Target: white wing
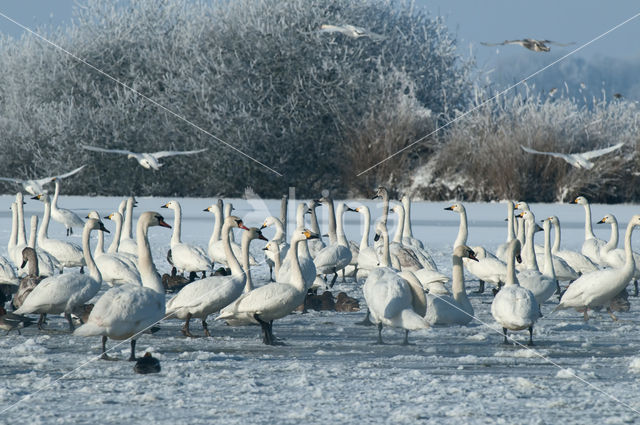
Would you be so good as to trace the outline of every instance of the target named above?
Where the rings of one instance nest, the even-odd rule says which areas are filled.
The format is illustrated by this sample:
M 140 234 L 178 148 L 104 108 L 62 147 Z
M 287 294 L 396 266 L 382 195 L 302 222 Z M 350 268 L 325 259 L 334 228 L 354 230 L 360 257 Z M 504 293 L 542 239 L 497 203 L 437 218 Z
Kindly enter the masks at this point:
M 128 154 L 137 155 L 136 153 L 130 151 L 117 149 L 107 149 L 90 146 L 84 145 L 82 147 L 87 150 L 98 152 L 109 153 L 114 153 L 123 154 L 130 155 Z
M 582 153 L 580 155 L 587 159 L 590 159 L 598 157 L 605 154 L 609 153 L 618 149 L 624 145 L 624 143 L 619 143 L 615 145 L 610 147 L 597 150 L 594 150 Z
M 71 176 L 81 171 L 86 165 L 83 165 L 67 173 L 55 176 L 56 179 L 63 179 Z M 53 178 L 49 178 L 49 179 L 53 179 Z M 45 183 L 47 182 L 42 182 Z
M 190 151 L 161 151 L 159 152 L 151 153 L 149 154 L 155 158 L 155 159 L 159 159 L 165 157 L 179 155 L 189 155 L 203 152 L 207 150 L 206 148 L 202 149 Z
M 552 152 L 543 152 L 534 150 L 521 145 L 521 148 L 526 152 L 534 154 L 547 155 L 555 157 L 564 159 L 566 161 L 571 162 L 572 158 L 567 154 Z
M 12 183 L 22 184 L 26 181 L 24 180 L 14 178 L 0 177 L 0 180 L 3 181 L 14 182 Z

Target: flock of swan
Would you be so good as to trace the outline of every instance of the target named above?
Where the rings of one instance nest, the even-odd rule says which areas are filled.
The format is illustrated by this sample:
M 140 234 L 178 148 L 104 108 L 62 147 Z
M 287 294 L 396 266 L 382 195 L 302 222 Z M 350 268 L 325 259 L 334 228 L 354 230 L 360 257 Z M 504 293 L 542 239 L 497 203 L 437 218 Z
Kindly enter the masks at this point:
M 207 320 L 211 315 L 231 326 L 260 325 L 264 345 L 283 344 L 273 333 L 273 323 L 305 304 L 305 297 L 319 289 L 334 287 L 339 276 L 353 279 L 361 288 L 367 308 L 365 323 L 378 326 L 377 343 L 383 343 L 382 327 L 402 328 L 406 345 L 410 331 L 434 326 L 466 325 L 476 318 L 465 284 L 465 271 L 480 281 L 479 293 L 487 281 L 494 286 L 491 313 L 503 330 L 505 344 L 510 331 L 529 331 L 529 344 L 533 344 L 533 327 L 542 314 L 542 306 L 557 294 L 560 300 L 554 309 L 577 309 L 588 320 L 588 310 L 606 308 L 615 321 L 614 311 L 628 310 L 625 287 L 640 276 L 636 263 L 640 258 L 631 248 L 631 233 L 640 223 L 640 214 L 632 217 L 626 229 L 623 249 L 618 248 L 618 225 L 615 216 L 608 214 L 600 222 L 611 224 L 612 236 L 608 242 L 596 238 L 593 232 L 590 205 L 584 196 L 573 201 L 585 208 L 585 239 L 580 252 L 562 249 L 560 222 L 556 216 L 544 218 L 541 228 L 526 202 L 507 202 L 507 240 L 493 254 L 485 247 L 467 247 L 469 231 L 465 206 L 457 202 L 444 209 L 458 214 L 460 226 L 453 245 L 451 277 L 440 272 L 423 242 L 413 236 L 410 217 L 411 203 L 407 196 L 392 204 L 387 190 L 380 186 L 374 198 L 382 199 L 382 216 L 373 224 L 368 206 L 350 207 L 327 196 L 296 206 L 296 227 L 287 240 L 286 217 L 267 217 L 260 227 L 247 227 L 241 218 L 232 214 L 231 204 L 220 201 L 203 210 L 214 214 L 215 225 L 207 248 L 182 240 L 182 209 L 175 199 L 161 206 L 174 212 L 172 226 L 157 211 L 140 213 L 133 238 L 133 196 L 122 201 L 118 209 L 104 218 L 116 223 L 111 245 L 105 250 L 104 233 L 109 233 L 95 210 L 84 219 L 59 206 L 60 179 L 53 179 L 56 188 L 52 199 L 46 191 L 33 196 L 43 204 L 42 222 L 38 230 L 38 216 L 31 217 L 30 241 L 26 240 L 22 192 L 12 204 L 12 230 L 8 245 L 8 259 L 0 256 L 0 277 L 3 299 L 0 327 L 9 331 L 29 324 L 34 320 L 24 315 L 39 314 L 38 327 L 43 329 L 47 315 L 64 315 L 73 335 L 102 337 L 102 359 L 108 359 L 107 340 L 131 340 L 130 360 L 135 360 L 136 339 L 165 319 L 183 320 L 182 334 L 191 338 L 190 319 L 200 319 L 205 336 L 211 336 Z M 190 275 L 190 283 L 168 298 L 151 254 L 149 227 L 171 228 L 167 259 L 178 272 Z M 273 278 L 259 283 L 251 278 L 251 268 L 260 262 L 250 254 L 250 243 L 255 240 L 267 241 L 263 249 Z M 48 227 L 52 219 L 66 226 L 68 236 L 74 227 L 82 227 L 82 245 L 48 237 Z M 343 215 L 354 212 L 363 218 L 361 243 L 346 240 Z M 324 207 L 328 214 L 328 240 L 324 241 L 315 210 Z M 76 329 L 75 317 L 90 301 L 95 304 Z M 397 215 L 397 226 L 392 239 L 387 226 L 390 212 Z M 267 227 L 275 227 L 275 236 L 268 241 L 261 231 Z M 544 231 L 544 246 L 534 244 L 535 232 Z M 91 232 L 98 235 L 95 251 L 91 250 Z M 235 242 L 234 229 L 241 233 L 240 244 Z M 222 273 L 211 273 L 216 265 L 222 265 Z M 374 228 L 374 244 L 370 246 L 370 230 Z M 10 300 L 12 313 L 3 309 Z M 66 268 L 80 268 L 80 272 L 67 272 Z

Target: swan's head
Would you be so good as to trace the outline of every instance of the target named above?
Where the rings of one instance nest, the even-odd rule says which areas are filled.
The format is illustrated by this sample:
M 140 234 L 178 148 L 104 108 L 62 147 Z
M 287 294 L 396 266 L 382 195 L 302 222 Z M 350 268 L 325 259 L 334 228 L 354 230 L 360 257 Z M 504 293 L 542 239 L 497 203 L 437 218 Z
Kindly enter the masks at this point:
M 122 215 L 118 212 L 114 212 L 103 218 L 114 221 L 122 221 Z
M 147 222 L 149 227 L 154 226 L 159 226 L 168 228 L 172 228 L 169 224 L 165 222 L 163 216 L 155 212 L 149 211 L 141 214 L 139 220 L 138 218 L 138 223 L 143 223 Z
M 263 229 L 270 226 L 276 225 L 277 222 L 279 222 L 279 219 L 273 216 L 268 216 L 264 221 L 260 229 Z
M 305 228 L 306 229 L 298 230 L 294 231 L 291 238 L 291 242 L 298 241 L 313 239 L 318 239 L 319 235 Z
M 377 242 L 380 238 L 380 237 L 384 235 L 388 235 L 388 231 L 387 230 L 386 225 L 383 221 L 379 221 L 376 225 L 375 229 L 376 231 L 374 238 L 374 242 L 375 240 Z
M 597 222 L 597 224 L 610 223 L 610 224 L 617 223 L 616 217 L 611 214 L 606 214 L 601 220 Z
M 241 228 L 245 230 L 250 230 L 243 224 L 243 220 L 236 216 L 230 215 L 224 219 L 224 225 L 226 225 L 230 227 L 234 227 Z
M 377 188 L 375 193 L 372 199 L 383 198 L 388 197 L 388 193 L 385 187 L 380 186 L 380 187 Z
M 634 226 L 640 226 L 640 215 L 635 215 L 630 219 L 629 224 Z
M 525 210 L 520 213 L 516 215 L 516 217 L 520 217 L 527 221 L 531 222 L 535 221 L 535 217 L 533 213 L 529 210 Z
M 243 232 L 243 239 L 246 238 L 250 240 L 258 239 L 268 241 L 268 239 L 262 234 L 261 230 L 255 227 L 250 227 L 252 228 L 248 228 L 247 232 Z
M 448 210 L 460 213 L 465 212 L 465 210 L 464 206 L 460 203 L 455 203 L 443 209 Z
M 456 256 L 462 258 L 468 258 L 475 261 L 479 261 L 479 260 L 476 255 L 476 252 L 471 248 L 465 245 L 458 245 L 454 250 L 454 256 Z
M 37 257 L 36 252 L 33 248 L 29 247 L 25 247 L 22 251 L 22 258 L 23 260 L 20 266 L 21 269 L 25 267 L 28 261 L 37 261 Z
M 576 198 L 571 202 L 572 204 L 587 205 L 589 204 L 586 198 L 582 196 L 579 196 Z
M 95 219 L 100 220 L 100 217 L 97 211 L 93 210 L 95 211 L 90 211 L 86 217 L 84 218 L 91 219 Z
M 47 192 L 36 195 L 30 199 L 39 200 L 45 203 L 49 203 L 50 202 L 50 198 Z
M 365 214 L 369 211 L 368 207 L 364 205 L 359 205 L 361 206 L 356 207 L 353 211 L 363 214 Z
M 559 224 L 559 220 L 557 216 L 552 216 L 545 219 L 547 220 L 552 224 L 560 225 Z
M 523 201 L 517 201 L 519 202 L 515 203 L 514 208 L 517 209 L 525 211 L 530 211 L 530 208 L 527 202 Z
M 102 232 L 110 233 L 108 229 L 105 228 L 103 223 L 99 219 L 93 218 L 89 218 L 85 224 L 85 229 L 104 231 Z
M 180 208 L 180 206 L 178 202 L 174 200 L 172 200 L 161 206 L 161 208 L 167 208 L 171 209 L 176 210 Z
M 271 251 L 269 252 L 275 253 L 279 252 L 279 248 L 278 244 L 272 241 L 270 241 L 261 249 L 265 251 Z

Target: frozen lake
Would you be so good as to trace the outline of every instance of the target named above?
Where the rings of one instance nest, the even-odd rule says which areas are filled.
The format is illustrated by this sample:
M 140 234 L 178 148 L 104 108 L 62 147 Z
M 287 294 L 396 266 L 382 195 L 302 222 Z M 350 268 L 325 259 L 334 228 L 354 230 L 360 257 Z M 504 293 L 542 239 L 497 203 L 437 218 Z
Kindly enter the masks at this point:
M 639 299 L 631 297 L 631 312 L 619 314 L 620 321 L 614 323 L 605 312 L 592 314 L 592 320 L 585 324 L 580 313 L 570 310 L 554 313 L 555 297 L 542 307 L 544 315 L 535 325 L 533 350 L 502 344 L 501 331 L 490 314 L 491 293 L 475 294 L 476 282 L 466 279 L 478 319 L 463 327 L 437 327 L 409 334 L 412 346 L 401 346 L 403 331 L 388 328 L 382 333 L 388 345 L 376 346 L 376 329 L 355 325 L 365 313 L 314 312 L 294 314 L 274 323 L 274 334 L 286 340 L 287 347 L 264 347 L 258 327 L 233 328 L 209 319 L 212 338 L 185 339 L 180 332 L 181 321 L 163 321 L 160 332 L 139 338 L 138 355 L 150 350 L 162 362 L 162 373 L 146 376 L 134 374 L 130 361 L 92 361 L 100 352 L 100 339 L 70 336 L 63 317 L 50 317 L 48 331 L 40 333 L 34 326 L 0 338 L 0 404 L 2 423 L 87 423 L 118 424 L 144 420 L 148 423 L 234 424 L 311 423 L 506 423 L 640 423 L 640 340 Z M 414 235 L 424 241 L 443 273 L 451 272 L 451 249 L 460 222 L 457 213 L 442 210 L 450 203 L 414 203 L 412 211 Z M 506 206 L 500 203 L 467 204 L 470 246 L 481 244 L 492 250 L 506 239 Z M 581 206 L 565 204 L 532 204 L 537 220 L 557 214 L 563 226 L 563 247 L 579 250 L 584 236 L 584 211 Z M 202 211 L 215 199 L 179 199 L 183 207 L 183 240 L 206 246 L 213 226 L 213 215 Z M 259 226 L 270 211 L 278 216 L 280 202 L 231 200 L 247 226 Z M 96 208 L 102 217 L 115 210 L 121 198 L 62 197 L 61 206 L 75 210 L 82 215 Z M 170 270 L 165 258 L 171 234 L 169 229 L 154 228 L 149 231 L 156 265 L 161 274 Z M 632 205 L 592 205 L 594 223 L 608 213 L 617 215 L 621 228 L 640 207 Z M 0 196 L 0 251 L 4 256 L 10 231 L 10 196 Z M 172 225 L 173 212 L 159 207 L 171 198 L 139 198 L 135 213 L 156 210 Z M 359 214 L 348 213 L 345 220 L 348 239 L 360 240 Z M 334 292 L 345 290 L 364 304 L 359 284 L 337 282 Z M 42 203 L 26 199 L 25 218 L 42 213 Z M 369 205 L 375 218 L 380 214 L 380 203 L 371 201 L 348 201 L 349 206 Z M 268 279 L 268 268 L 262 264 L 251 271 L 256 283 Z M 112 353 L 121 359 L 127 359 L 130 345 L 126 341 Z M 64 238 L 64 226 L 52 222 L 49 235 Z M 593 225 L 599 238 L 609 238 L 609 225 Z M 251 251 L 260 259 L 264 242 L 254 241 Z M 290 229 L 294 227 L 295 211 L 292 203 L 289 212 Z M 198 321 L 191 321 L 194 334 L 203 335 Z M 527 332 L 514 334 L 519 341 L 526 342 Z M 105 220 L 105 225 L 112 231 L 114 222 Z M 633 244 L 640 252 L 640 235 Z M 273 229 L 264 230 L 266 237 L 273 235 Z

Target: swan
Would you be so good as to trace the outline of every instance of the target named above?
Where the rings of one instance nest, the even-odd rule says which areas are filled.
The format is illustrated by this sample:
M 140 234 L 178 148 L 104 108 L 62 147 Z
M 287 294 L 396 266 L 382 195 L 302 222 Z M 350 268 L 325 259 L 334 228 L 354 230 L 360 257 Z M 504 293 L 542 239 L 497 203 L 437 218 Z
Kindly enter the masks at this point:
M 104 234 L 100 232 L 94 253 L 94 260 L 102 276 L 102 280 L 111 286 L 118 284 L 123 284 L 128 283 L 137 285 L 141 284 L 140 274 L 135 266 L 128 263 L 120 257 L 104 252 Z M 100 219 L 97 212 L 93 211 L 88 214 L 86 218 Z
M 593 232 L 591 218 L 591 209 L 588 201 L 584 196 L 579 196 L 570 203 L 582 205 L 585 210 L 585 240 L 582 246 L 581 253 L 597 264 L 602 265 L 600 254 L 601 249 L 606 244 L 603 240 L 596 238 Z
M 133 219 L 133 208 L 137 206 L 137 202 L 133 196 L 131 196 L 126 199 L 124 206 L 125 206 L 123 217 L 124 215 L 124 221 L 118 249 L 118 252 L 137 256 L 138 250 L 136 240 L 134 240 L 132 235 Z
M 235 216 L 229 216 L 223 221 L 222 236 L 226 257 L 232 272 L 231 276 L 213 276 L 193 282 L 183 288 L 167 302 L 166 307 L 167 316 L 186 320 L 181 332 L 186 336 L 193 337 L 189 329 L 189 322 L 192 317 L 202 319 L 202 325 L 206 336 L 210 336 L 206 320 L 209 315 L 219 311 L 239 297 L 245 288 L 246 276 L 230 246 L 229 235 L 232 228 L 240 228 L 248 231 L 242 220 Z M 243 256 L 248 255 L 250 240 L 259 238 L 266 239 L 256 231 L 251 232 L 243 232 Z
M 546 273 L 542 274 L 539 270 L 534 250 L 535 220 L 534 214 L 530 211 L 524 211 L 519 215 L 525 220 L 526 238 L 524 249 L 526 264 L 526 269 L 519 272 L 517 276 L 520 286 L 529 290 L 532 292 L 539 306 L 551 297 L 558 287 L 551 259 L 550 236 L 550 224 L 545 222 L 546 229 L 545 236 L 545 269 Z
M 108 290 L 98 299 L 85 324 L 75 330 L 74 335 L 85 336 L 102 336 L 102 359 L 109 359 L 106 353 L 106 339 L 123 340 L 131 338 L 131 348 L 130 361 L 136 361 L 135 352 L 136 338 L 140 333 L 159 321 L 164 317 L 165 309 L 165 294 L 160 278 L 152 259 L 148 236 L 148 229 L 152 226 L 159 226 L 171 228 L 160 214 L 153 212 L 145 212 L 140 215 L 137 223 L 136 234 L 138 250 L 138 266 L 143 286 L 125 284 L 113 287 Z
M 608 214 L 598 222 L 598 224 L 607 223 L 611 224 L 611 235 L 610 239 L 602 249 L 601 252 L 601 257 L 606 266 L 614 268 L 622 268 L 625 261 L 625 253 L 623 249 L 617 248 L 618 242 L 618 223 L 616 218 L 613 214 Z M 637 295 L 638 289 L 638 280 L 640 277 L 640 268 L 637 266 L 640 265 L 640 255 L 634 252 L 633 253 L 634 261 L 636 266 L 633 275 L 635 290 Z
M 362 237 L 360 242 L 358 255 L 357 258 L 357 272 L 356 276 L 357 280 L 363 279 L 368 275 L 369 271 L 377 267 L 378 267 L 378 258 L 374 247 L 369 246 L 369 240 L 371 221 L 370 211 L 368 207 L 364 205 L 361 205 L 353 210 L 362 216 L 362 221 L 363 225 L 362 230 Z
M 325 275 L 333 273 L 334 276 L 329 286 L 332 287 L 337 279 L 338 272 L 348 265 L 351 261 L 352 255 L 343 231 L 343 213 L 346 207 L 344 203 L 339 203 L 337 207 L 337 215 L 334 211 L 334 200 L 328 197 L 323 197 L 318 201 L 328 206 L 329 218 L 329 227 L 328 232 L 330 240 L 330 244 L 318 252 L 314 260 L 317 275 Z
M 222 217 L 222 207 L 221 209 L 222 200 L 219 200 L 219 202 L 204 209 L 204 211 L 213 213 L 215 219 L 214 228 L 207 249 L 208 258 L 211 260 L 212 264 L 219 263 L 228 268 L 224 244 L 220 237 L 221 232 L 224 219 Z M 230 244 L 233 252 L 236 258 L 239 258 L 243 255 L 241 246 L 231 240 Z M 253 266 L 259 265 L 254 256 L 249 254 L 250 263 Z
M 310 223 L 311 227 L 311 231 L 318 235 L 318 238 L 311 239 L 307 241 L 307 244 L 312 258 L 315 258 L 318 252 L 322 250 L 326 245 L 322 239 L 322 234 L 318 222 L 316 211 L 317 207 L 321 206 L 321 202 L 313 200 L 309 205 L 309 209 L 308 212 L 311 216 Z
M 448 325 L 455 324 L 465 325 L 473 319 L 474 313 L 473 307 L 467 296 L 464 279 L 463 258 L 468 258 L 474 261 L 478 261 L 473 250 L 465 245 L 458 245 L 454 250 L 452 258 L 453 265 L 452 272 L 453 281 L 452 286 L 453 296 L 435 296 L 431 294 L 427 294 L 427 309 L 425 317 L 430 324 Z
M 77 307 L 85 303 L 96 295 L 100 288 L 102 281 L 102 277 L 92 257 L 90 247 L 90 234 L 92 230 L 108 232 L 100 220 L 90 219 L 85 223 L 82 236 L 83 257 L 90 274 L 73 273 L 57 275 L 46 278 L 38 284 L 24 301 L 21 307 L 16 310 L 16 314 L 38 313 L 43 314 L 57 314 L 64 313 L 72 333 L 75 330 L 71 317 L 71 312 Z
M 307 239 L 298 244 L 298 262 L 302 271 L 305 288 L 310 289 L 313 285 L 317 275 L 316 267 L 310 253 L 308 242 L 315 239 Z M 281 260 L 281 267 L 276 267 L 276 281 L 286 283 L 291 282 L 292 262 L 292 255 L 287 255 L 283 256 L 279 253 Z M 296 231 L 301 232 L 305 230 L 304 223 L 304 216 L 308 208 L 306 203 L 300 203 L 297 208 L 296 215 Z
M 378 239 L 383 238 L 382 247 L 381 266 L 372 270 L 363 286 L 363 293 L 372 322 L 378 326 L 378 345 L 383 343 L 381 334 L 383 325 L 401 328 L 405 330 L 404 344 L 408 344 L 408 331 L 413 330 L 428 328 L 429 324 L 425 318 L 416 313 L 413 306 L 414 302 L 413 294 L 409 283 L 394 270 L 390 267 L 391 263 L 388 234 L 385 222 L 379 222 L 376 228 L 376 235 Z
M 205 251 L 201 248 L 191 244 L 183 243 L 181 237 L 182 212 L 179 202 L 175 200 L 171 200 L 160 208 L 168 208 L 174 210 L 174 221 L 173 232 L 170 245 L 173 264 L 179 271 L 184 271 L 192 273 L 202 272 L 204 279 L 206 270 L 212 269 L 212 264 Z
M 298 246 L 300 242 L 318 237 L 306 229 L 301 231 L 297 229 L 293 232 L 290 242 L 290 249 L 286 257 L 290 258 L 291 265 L 290 282 L 272 282 L 244 294 L 235 301 L 221 311 L 216 320 L 225 320 L 232 326 L 252 324 L 260 324 L 263 336 L 263 343 L 267 345 L 280 345 L 279 341 L 274 336 L 272 330 L 273 321 L 285 317 L 304 302 L 307 291 L 298 259 Z
M 270 226 L 276 226 L 276 233 L 270 241 L 279 245 L 279 255 L 281 256 L 280 260 L 282 261 L 286 254 L 289 248 L 289 246 L 286 240 L 283 223 L 279 219 L 273 216 L 271 216 L 266 218 L 260 229 L 263 229 Z M 267 250 L 265 253 L 265 259 L 270 271 L 270 281 L 273 281 L 273 268 L 275 263 L 272 251 Z
M 119 252 L 119 249 L 122 232 L 123 220 L 123 215 L 119 212 L 114 212 L 103 218 L 116 222 L 115 223 L 116 227 L 112 235 L 112 241 L 108 248 L 106 252 L 107 253 L 120 259 L 126 263 L 129 267 L 136 268 L 137 266 L 137 256 L 132 254 L 123 252 Z
M 14 178 L 0 177 L 0 181 L 6 181 L 11 182 L 22 185 L 23 189 L 28 193 L 33 196 L 38 196 L 36 195 L 46 192 L 43 186 L 51 182 L 55 179 L 63 179 L 71 176 L 77 173 L 83 169 L 85 165 L 81 166 L 69 172 L 60 175 L 42 178 L 40 179 L 26 179 L 26 180 Z
M 612 299 L 618 295 L 626 286 L 632 278 L 635 268 L 635 263 L 631 246 L 631 240 L 633 229 L 640 224 L 640 215 L 634 215 L 629 222 L 626 230 L 624 243 L 625 257 L 625 261 L 622 267 L 601 270 L 586 274 L 575 280 L 567 289 L 561 299 L 559 304 L 554 311 L 570 308 L 579 308 L 584 309 L 584 318 L 588 321 L 588 316 L 587 309 L 591 309 L 606 306 L 613 319 L 617 320 L 611 311 L 610 306 Z
M 40 275 L 38 264 L 38 258 L 34 249 L 29 247 L 23 249 L 22 256 L 23 260 L 20 266 L 21 269 L 28 265 L 27 275 L 21 279 L 18 288 L 18 290 L 14 296 L 11 304 L 14 310 L 17 309 L 23 305 L 24 301 L 33 290 L 45 277 Z M 42 329 L 42 323 L 44 320 L 44 314 L 41 314 L 40 320 L 38 322 L 39 329 Z
M 18 285 L 18 278 L 13 267 L 9 261 L 9 260 L 2 256 L 0 256 L 0 285 Z
M 207 149 L 203 149 L 188 151 L 162 151 L 150 153 L 138 153 L 126 150 L 116 149 L 107 149 L 86 145 L 82 145 L 83 148 L 87 150 L 104 153 L 114 153 L 127 155 L 127 159 L 135 158 L 141 166 L 146 169 L 151 169 L 155 171 L 159 170 L 163 164 L 158 161 L 160 158 L 179 155 L 190 155 L 200 153 L 206 151 Z
M 39 271 L 41 276 L 51 276 L 55 274 L 55 269 L 59 267 L 59 265 L 55 259 L 45 251 L 37 248 L 37 237 L 38 215 L 32 215 L 30 225 L 30 233 L 28 246 L 34 249 L 36 253 L 39 266 Z
M 559 43 L 549 40 L 540 40 L 528 38 L 517 40 L 506 40 L 500 43 L 493 43 L 481 42 L 480 44 L 487 46 L 494 46 L 515 44 L 536 52 L 546 52 L 550 51 L 550 47 L 546 44 L 552 44 L 560 46 L 567 46 L 576 43 Z
M 394 238 L 391 247 L 392 263 L 395 257 L 402 262 L 400 255 L 401 255 L 400 250 L 408 251 L 411 255 L 417 259 L 419 264 L 418 269 L 425 268 L 432 270 L 437 270 L 437 267 L 430 254 L 426 250 L 409 245 L 405 245 L 402 241 L 406 214 L 402 204 L 398 204 L 393 207 L 392 211 L 398 215 L 398 221 Z
M 38 232 L 37 243 L 41 249 L 45 251 L 53 257 L 58 262 L 61 273 L 65 267 L 81 267 L 81 272 L 85 262 L 85 257 L 81 248 L 75 244 L 55 239 L 48 238 L 48 228 L 50 220 L 51 208 L 50 199 L 48 194 L 41 194 L 32 198 L 44 202 L 44 212 L 42 224 Z
M 402 236 L 402 241 L 404 245 L 412 246 L 412 247 L 420 249 L 424 249 L 423 243 L 418 239 L 413 237 L 413 234 L 411 224 L 411 200 L 409 196 L 405 195 L 401 198 L 401 202 L 404 208 L 405 213 L 404 218 L 404 224 Z
M 84 226 L 84 222 L 77 214 L 67 209 L 57 207 L 60 191 L 60 183 L 58 179 L 54 179 L 55 190 L 51 205 L 51 219 L 60 223 L 66 227 L 67 236 L 73 234 L 73 228 L 78 227 L 82 228 Z
M 521 247 L 520 241 L 516 239 L 510 242 L 507 258 L 507 274 L 505 284 L 501 290 L 495 295 L 491 307 L 491 312 L 494 319 L 503 327 L 504 343 L 507 344 L 507 330 L 516 331 L 527 329 L 529 330 L 529 340 L 528 345 L 533 345 L 533 326 L 539 317 L 539 306 L 533 294 L 527 289 L 520 286 L 516 277 L 515 264 L 515 260 L 521 261 L 520 255 Z
M 589 273 L 598 270 L 598 266 L 586 256 L 579 252 L 568 250 L 560 250 L 561 240 L 560 222 L 557 216 L 552 216 L 548 218 L 554 229 L 554 243 L 552 249 L 552 253 L 566 261 L 566 263 L 576 271 L 581 274 Z
M 9 254 L 14 265 L 18 266 L 22 260 L 22 251 L 27 245 L 25 234 L 24 220 L 21 217 L 20 211 L 22 206 L 22 201 L 17 201 L 12 203 L 10 207 L 12 211 L 12 228 L 8 250 Z M 16 196 L 16 198 L 21 198 L 21 196 Z M 18 195 L 22 195 L 20 192 Z
M 502 261 L 506 261 L 506 255 L 508 246 L 511 241 L 516 238 L 515 230 L 514 226 L 515 216 L 514 218 L 515 213 L 514 210 L 515 210 L 513 201 L 509 200 L 507 202 L 507 211 L 508 209 L 507 218 L 507 239 L 506 243 L 499 245 L 496 251 L 496 257 Z
M 477 255 L 478 262 L 464 261 L 468 271 L 476 277 L 479 281 L 479 286 L 478 293 L 484 293 L 485 282 L 489 282 L 499 287 L 503 282 L 506 272 L 506 265 L 485 249 L 480 247 L 473 247 L 474 251 Z M 468 236 L 468 229 L 466 209 L 462 203 L 455 203 L 443 209 L 458 213 L 460 217 L 459 231 L 454 242 L 454 248 L 461 245 L 466 245 Z
M 322 24 L 317 32 L 326 33 L 333 33 L 337 32 L 341 33 L 346 36 L 357 39 L 363 37 L 368 37 L 374 40 L 381 40 L 385 38 L 385 37 L 379 34 L 374 33 L 365 29 L 361 27 L 354 26 L 349 24 L 340 25 Z
M 533 154 L 546 155 L 562 159 L 575 168 L 589 170 L 593 168 L 595 164 L 590 160 L 614 151 L 622 147 L 625 143 L 618 143 L 616 145 L 606 148 L 571 154 L 558 153 L 554 152 L 543 152 L 521 146 L 524 151 Z

